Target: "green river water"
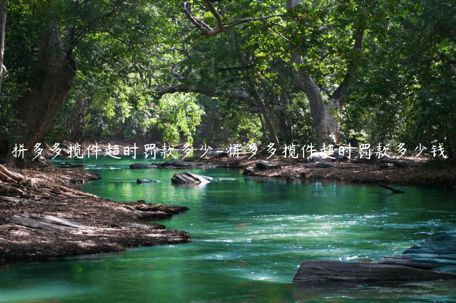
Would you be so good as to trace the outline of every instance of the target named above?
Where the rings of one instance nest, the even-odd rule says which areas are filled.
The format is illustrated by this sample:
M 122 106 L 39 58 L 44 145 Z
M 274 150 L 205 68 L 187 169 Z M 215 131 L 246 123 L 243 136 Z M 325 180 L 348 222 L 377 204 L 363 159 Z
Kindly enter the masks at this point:
M 294 286 L 291 282 L 300 262 L 305 260 L 326 259 L 353 261 L 372 259 L 400 253 L 405 249 L 437 232 L 456 230 L 456 192 L 428 188 L 400 187 L 407 193 L 395 195 L 379 187 L 320 182 L 297 184 L 291 184 L 270 180 L 257 180 L 243 177 L 239 171 L 223 169 L 191 170 L 219 179 L 203 187 L 178 187 L 171 185 L 170 178 L 177 171 L 169 169 L 132 170 L 128 169 L 129 160 L 98 160 L 88 163 L 88 168 L 101 175 L 103 179 L 85 185 L 84 190 L 112 200 L 125 201 L 145 200 L 151 202 L 188 206 L 191 210 L 163 222 L 167 227 L 187 231 L 192 234 L 193 241 L 187 244 L 133 249 L 125 252 L 0 267 L 0 302 L 452 302 L 456 302 L 456 281 L 448 281 L 387 285 L 343 285 L 331 284 L 302 287 Z M 161 183 L 136 185 L 136 178 L 156 179 Z

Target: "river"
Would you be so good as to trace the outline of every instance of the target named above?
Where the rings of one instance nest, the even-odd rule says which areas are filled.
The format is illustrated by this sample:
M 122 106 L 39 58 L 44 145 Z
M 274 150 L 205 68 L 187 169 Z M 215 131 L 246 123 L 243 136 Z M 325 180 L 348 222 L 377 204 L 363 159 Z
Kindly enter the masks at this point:
M 291 283 L 298 266 L 303 260 L 328 259 L 351 261 L 371 260 L 398 253 L 437 232 L 456 230 L 456 192 L 429 188 L 400 187 L 406 194 L 393 194 L 379 187 L 338 183 L 286 183 L 273 180 L 246 178 L 239 171 L 225 169 L 191 170 L 217 179 L 204 187 L 175 187 L 170 182 L 170 178 L 177 170 L 167 169 L 133 170 L 128 168 L 129 160 L 97 160 L 86 163 L 89 169 L 101 175 L 102 179 L 85 185 L 83 190 L 117 201 L 145 200 L 149 202 L 189 206 L 189 211 L 162 222 L 169 228 L 184 230 L 192 234 L 193 242 L 186 244 L 132 249 L 125 252 L 81 257 L 0 267 L 0 302 L 373 302 L 373 297 L 378 302 L 443 302 L 456 301 L 456 281 L 446 281 L 385 285 L 329 285 L 298 287 Z M 137 185 L 136 178 L 154 179 L 161 182 Z

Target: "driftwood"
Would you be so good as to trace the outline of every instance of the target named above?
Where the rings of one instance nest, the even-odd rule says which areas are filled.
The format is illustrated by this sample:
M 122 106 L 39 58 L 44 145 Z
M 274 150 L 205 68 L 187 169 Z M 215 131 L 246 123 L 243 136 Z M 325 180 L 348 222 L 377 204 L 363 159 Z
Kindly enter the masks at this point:
M 25 178 L 24 176 L 20 174 L 9 170 L 4 166 L 0 164 L 0 180 L 5 182 L 9 182 L 13 181 L 20 182 L 25 180 Z

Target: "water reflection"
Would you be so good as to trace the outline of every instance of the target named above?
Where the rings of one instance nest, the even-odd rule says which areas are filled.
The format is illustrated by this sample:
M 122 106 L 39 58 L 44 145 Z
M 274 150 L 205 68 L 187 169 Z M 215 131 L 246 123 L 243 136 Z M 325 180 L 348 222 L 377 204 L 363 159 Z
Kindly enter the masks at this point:
M 283 183 L 264 179 L 260 182 L 240 175 L 238 171 L 213 169 L 191 171 L 214 177 L 217 181 L 202 187 L 178 187 L 170 184 L 172 174 L 182 171 L 169 169 L 129 170 L 127 160 L 113 163 L 91 162 L 104 179 L 85 185 L 85 190 L 117 201 L 145 201 L 189 206 L 190 211 L 164 223 L 171 228 L 186 230 L 192 233 L 194 242 L 182 245 L 135 249 L 123 253 L 13 266 L 0 272 L 0 302 L 32 302 L 42 300 L 65 302 L 304 302 L 312 301 L 371 302 L 373 297 L 378 301 L 456 301 L 455 282 L 439 282 L 397 285 L 308 285 L 298 287 L 290 283 L 301 260 L 328 259 L 349 261 L 370 260 L 398 253 L 435 232 L 456 229 L 456 200 L 453 192 L 407 187 L 404 195 L 393 195 L 381 188 L 333 183 Z M 138 178 L 160 180 L 160 183 L 136 184 Z

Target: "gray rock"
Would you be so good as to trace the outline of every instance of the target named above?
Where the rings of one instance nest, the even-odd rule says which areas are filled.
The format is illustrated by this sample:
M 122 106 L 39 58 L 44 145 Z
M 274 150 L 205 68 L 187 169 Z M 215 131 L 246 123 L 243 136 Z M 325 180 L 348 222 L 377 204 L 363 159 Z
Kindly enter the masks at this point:
M 456 275 L 429 270 L 406 266 L 393 264 L 371 263 L 355 263 L 336 261 L 307 261 L 302 263 L 293 281 L 296 282 L 328 282 L 332 281 L 359 282 L 381 282 L 404 281 L 422 281 L 440 279 L 456 278 Z
M 266 170 L 273 169 L 277 169 L 281 167 L 279 164 L 267 161 L 260 161 L 256 162 L 255 166 L 257 169 Z
M 312 154 L 312 157 L 309 157 L 308 160 L 312 162 L 318 162 L 327 161 L 331 160 L 329 156 L 326 153 L 322 152 L 316 152 Z
M 252 167 L 248 167 L 244 169 L 243 174 L 243 175 L 248 176 L 254 176 L 255 174 L 254 168 Z
M 387 163 L 392 164 L 397 167 L 406 168 L 411 166 L 412 164 L 413 166 L 413 161 L 406 160 L 402 159 L 396 159 L 382 158 L 381 160 L 382 164 L 386 164 Z
M 350 281 L 354 282 L 371 281 L 375 282 L 408 281 L 422 281 L 438 279 L 456 279 L 456 234 L 452 233 L 440 233 L 426 240 L 421 244 L 406 250 L 400 255 L 390 257 L 386 257 L 376 262 L 369 263 L 330 261 L 307 261 L 302 263 L 294 279 L 295 282 L 334 281 Z
M 213 179 L 210 177 L 200 175 L 191 173 L 189 172 L 185 172 L 181 173 L 175 173 L 171 179 L 172 184 L 181 185 L 187 184 L 188 185 L 200 185 L 210 183 Z

